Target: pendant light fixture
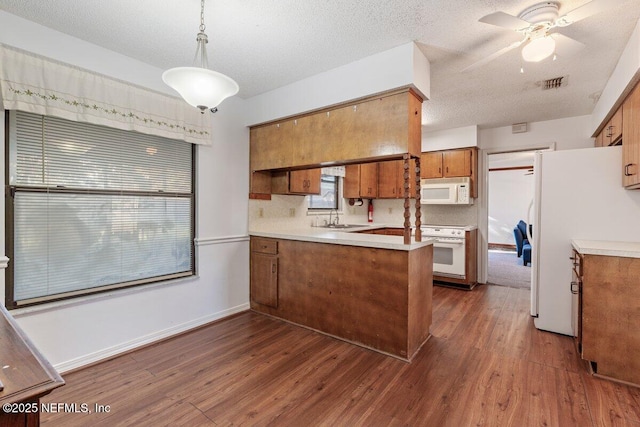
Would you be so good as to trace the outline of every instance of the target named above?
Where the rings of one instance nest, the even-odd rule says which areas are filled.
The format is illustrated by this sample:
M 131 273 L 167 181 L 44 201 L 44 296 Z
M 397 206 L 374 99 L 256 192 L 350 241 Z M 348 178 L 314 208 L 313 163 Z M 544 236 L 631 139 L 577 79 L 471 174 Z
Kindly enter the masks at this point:
M 225 99 L 236 94 L 239 90 L 238 84 L 228 76 L 209 69 L 206 48 L 209 39 L 205 33 L 204 14 L 204 0 L 201 0 L 201 11 L 199 31 L 197 35 L 197 48 L 192 67 L 180 67 L 169 69 L 162 74 L 163 81 L 181 95 L 187 103 L 201 110 L 201 114 L 206 110 L 217 111 L 217 106 Z

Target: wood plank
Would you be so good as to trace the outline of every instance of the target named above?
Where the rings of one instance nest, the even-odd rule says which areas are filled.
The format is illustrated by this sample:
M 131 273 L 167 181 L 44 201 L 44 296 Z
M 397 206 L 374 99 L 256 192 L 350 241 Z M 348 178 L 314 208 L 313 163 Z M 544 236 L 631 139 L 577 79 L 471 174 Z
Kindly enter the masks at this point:
M 120 357 L 65 375 L 68 384 L 43 399 L 48 402 L 94 402 L 112 405 L 109 414 L 42 413 L 42 425 L 276 425 L 281 426 L 324 425 L 328 426 L 405 425 L 464 426 L 468 425 L 629 426 L 640 426 L 640 389 L 596 378 L 568 359 L 577 357 L 572 346 L 572 338 L 537 330 L 528 312 L 527 291 L 519 289 L 481 285 L 473 292 L 438 287 L 433 290 L 433 335 L 410 364 L 255 312 L 248 312 Z

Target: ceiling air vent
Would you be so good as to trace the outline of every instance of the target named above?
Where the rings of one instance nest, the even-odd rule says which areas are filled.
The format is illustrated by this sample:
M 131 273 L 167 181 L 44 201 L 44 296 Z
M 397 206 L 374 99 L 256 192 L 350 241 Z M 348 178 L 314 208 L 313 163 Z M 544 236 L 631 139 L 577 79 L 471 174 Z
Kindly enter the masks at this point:
M 540 87 L 541 85 L 542 90 L 556 89 L 561 87 L 566 86 L 567 82 L 566 76 L 561 76 L 555 78 L 544 80 L 540 82 Z

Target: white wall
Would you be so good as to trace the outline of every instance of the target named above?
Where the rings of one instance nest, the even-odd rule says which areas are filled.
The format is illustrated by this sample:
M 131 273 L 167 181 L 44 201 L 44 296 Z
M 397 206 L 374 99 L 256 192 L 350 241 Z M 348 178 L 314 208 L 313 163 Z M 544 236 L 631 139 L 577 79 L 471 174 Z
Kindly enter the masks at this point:
M 591 115 L 591 119 L 589 133 L 593 135 L 609 114 L 614 112 L 614 106 L 622 102 L 626 96 L 633 88 L 640 78 L 640 22 L 639 20 L 611 76 L 607 82 L 595 107 Z
M 423 126 L 422 139 L 422 151 L 434 151 L 478 146 L 478 125 L 474 125 L 470 126 L 431 132 L 425 132 Z
M 527 174 L 526 168 L 516 170 L 490 171 L 488 185 L 490 189 L 488 196 L 488 243 L 497 244 L 515 245 L 513 230 L 519 220 L 527 221 L 527 216 L 529 205 L 534 195 L 534 182 L 532 174 Z
M 477 211 L 477 222 L 479 233 L 478 239 L 479 279 L 480 283 L 486 283 L 487 272 L 488 226 L 488 199 L 487 186 L 488 182 L 487 163 L 487 155 L 493 153 L 528 150 L 544 147 L 554 146 L 556 150 L 575 149 L 593 147 L 594 141 L 589 132 L 590 116 L 574 117 L 529 123 L 529 131 L 525 133 L 513 134 L 511 126 L 500 127 L 480 130 L 480 145 L 478 184 L 479 196 L 476 201 Z
M 415 44 L 411 42 L 316 75 L 254 97 L 249 99 L 245 113 L 245 124 L 250 126 L 326 107 L 332 105 L 403 87 L 413 86 L 426 100 L 430 95 L 430 64 Z
M 212 147 L 197 147 L 197 220 L 196 231 L 197 277 L 109 293 L 12 311 L 19 324 L 54 366 L 63 372 L 248 308 L 249 294 L 249 255 L 247 231 L 248 155 L 248 129 L 241 123 L 246 102 L 237 97 L 225 101 L 214 117 Z M 0 11 L 0 42 L 11 45 L 152 89 L 172 93 L 161 81 L 162 70 Z M 0 237 L 4 241 L 4 223 L 2 219 Z M 0 123 L 0 134 L 4 135 L 4 119 Z M 1 200 L 0 215 L 4 215 L 4 199 Z M 4 274 L 1 285 L 4 290 Z

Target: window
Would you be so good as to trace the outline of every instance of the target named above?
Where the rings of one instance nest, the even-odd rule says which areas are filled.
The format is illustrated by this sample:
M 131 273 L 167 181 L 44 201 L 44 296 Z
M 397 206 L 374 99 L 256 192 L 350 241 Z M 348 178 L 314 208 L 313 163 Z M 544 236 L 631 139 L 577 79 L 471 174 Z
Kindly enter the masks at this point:
M 9 117 L 9 135 L 7 165 L 9 190 L 6 194 L 7 240 L 7 253 L 10 259 L 6 292 L 6 304 L 9 309 L 103 291 L 186 276 L 194 275 L 194 149 L 192 144 L 160 137 L 11 110 Z
M 320 195 L 311 195 L 309 198 L 309 209 L 316 210 L 321 210 L 338 209 L 338 186 L 339 178 L 336 176 L 322 174 L 321 176 L 320 187 Z

